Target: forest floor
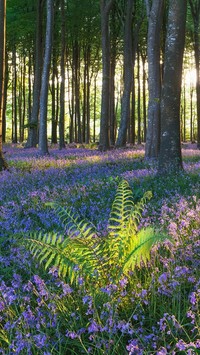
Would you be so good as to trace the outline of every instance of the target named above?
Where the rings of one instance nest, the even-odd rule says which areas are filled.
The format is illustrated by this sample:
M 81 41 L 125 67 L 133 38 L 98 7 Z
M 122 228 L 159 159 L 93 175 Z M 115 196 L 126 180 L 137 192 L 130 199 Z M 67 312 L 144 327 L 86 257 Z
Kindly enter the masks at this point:
M 200 314 L 199 310 L 200 296 L 200 150 L 196 149 L 196 145 L 184 144 L 182 150 L 184 171 L 178 174 L 162 177 L 156 175 L 156 163 L 144 159 L 144 146 L 100 152 L 96 149 L 68 147 L 62 150 L 55 146 L 49 148 L 50 156 L 39 157 L 37 149 L 25 149 L 20 145 L 5 145 L 4 150 L 9 169 L 0 173 L 0 354 L 106 354 L 110 355 L 141 354 L 200 354 Z M 118 186 L 122 178 L 127 181 L 132 191 L 135 204 L 141 199 L 146 191 L 151 191 L 153 196 L 144 206 L 138 222 L 137 229 L 152 227 L 167 236 L 165 241 L 154 246 L 151 251 L 151 258 L 143 261 L 132 271 L 122 276 L 120 280 L 112 280 L 103 287 L 98 287 L 102 280 L 97 281 L 92 287 L 82 276 L 75 283 L 59 276 L 57 268 L 53 266 L 53 258 L 49 262 L 49 268 L 45 269 L 30 253 L 21 239 L 53 233 L 65 236 L 59 217 L 50 203 L 55 202 L 61 206 L 67 206 L 71 212 L 91 222 L 96 228 L 96 233 L 106 239 L 109 217 Z

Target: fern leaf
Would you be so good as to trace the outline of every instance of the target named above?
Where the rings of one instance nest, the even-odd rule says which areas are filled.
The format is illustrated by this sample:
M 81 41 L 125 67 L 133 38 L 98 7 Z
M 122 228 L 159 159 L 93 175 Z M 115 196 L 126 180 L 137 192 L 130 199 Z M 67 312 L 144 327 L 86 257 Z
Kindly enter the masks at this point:
M 113 203 L 110 215 L 108 229 L 110 232 L 116 236 L 119 234 L 120 230 L 122 230 L 125 226 L 131 210 L 133 206 L 133 195 L 129 185 L 127 181 L 126 180 L 122 180 L 119 185 L 117 190 L 115 199 Z
M 60 220 L 64 226 L 65 229 L 70 238 L 75 238 L 78 236 L 83 238 L 92 239 L 94 236 L 97 237 L 97 232 L 95 227 L 92 223 L 85 220 L 80 220 L 80 217 L 75 215 L 69 208 L 64 207 L 57 205 L 59 204 L 52 203 L 51 205 L 55 210 L 55 211 L 58 215 Z
M 137 236 L 134 236 L 130 245 L 130 250 L 128 254 L 124 260 L 122 267 L 123 272 L 127 271 L 128 270 L 133 270 L 136 264 L 139 264 L 141 260 L 144 260 L 149 258 L 151 249 L 154 244 L 167 238 L 167 236 L 166 235 L 162 235 L 159 233 L 155 232 L 153 228 L 149 227 L 145 229 L 143 229 L 137 233 Z

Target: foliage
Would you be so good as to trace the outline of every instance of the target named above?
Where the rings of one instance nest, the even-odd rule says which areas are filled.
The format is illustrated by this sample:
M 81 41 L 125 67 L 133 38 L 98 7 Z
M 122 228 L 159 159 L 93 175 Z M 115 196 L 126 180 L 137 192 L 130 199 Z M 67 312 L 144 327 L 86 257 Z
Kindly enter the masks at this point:
M 96 150 L 70 148 L 60 151 L 55 146 L 50 148 L 50 157 L 38 158 L 36 149 L 25 150 L 19 145 L 5 146 L 7 162 L 13 161 L 9 170 L 1 173 L 0 209 L 0 353 L 13 355 L 20 354 L 42 355 L 47 354 L 73 354 L 111 355 L 199 353 L 200 347 L 199 339 L 200 329 L 199 307 L 200 297 L 199 285 L 200 275 L 200 245 L 199 241 L 200 219 L 200 152 L 192 146 L 183 149 L 185 173 L 167 178 L 156 177 L 156 165 L 147 164 L 142 158 L 145 152 L 141 149 L 122 149 L 101 153 Z M 136 205 L 148 190 L 153 191 L 153 196 L 140 211 L 141 215 L 138 220 L 137 231 L 153 225 L 170 235 L 173 241 L 167 240 L 152 247 L 150 259 L 135 266 L 133 271 L 128 272 L 119 279 L 110 280 L 103 287 L 95 288 L 93 283 L 84 283 L 81 276 L 76 284 L 71 285 L 59 277 L 57 268 L 51 267 L 48 272 L 31 258 L 29 252 L 15 240 L 19 234 L 28 235 L 32 229 L 38 235 L 43 230 L 59 235 L 63 234 L 63 228 L 54 209 L 46 206 L 47 201 L 57 201 L 57 206 L 72 206 L 69 212 L 77 218 L 76 212 L 96 225 L 98 241 L 99 235 L 104 239 L 113 231 L 107 229 L 108 215 L 110 215 L 109 223 L 117 229 L 118 223 L 110 220 L 117 215 L 111 215 L 111 209 L 118 184 L 123 179 L 127 179 L 134 194 L 134 201 Z M 82 221 L 78 218 L 77 223 Z
M 91 282 L 93 278 L 98 284 L 107 283 L 109 278 L 116 281 L 120 279 L 122 274 L 134 269 L 135 265 L 140 263 L 141 259 L 148 259 L 152 245 L 164 237 L 157 233 L 150 227 L 139 231 L 137 227 L 141 217 L 141 213 L 144 208 L 145 202 L 153 196 L 150 191 L 146 192 L 140 201 L 135 205 L 133 201 L 133 194 L 126 180 L 122 180 L 118 187 L 115 199 L 111 211 L 108 228 L 108 234 L 104 237 L 99 237 L 95 227 L 90 223 L 75 216 L 69 208 L 64 208 L 54 203 L 49 204 L 56 209 L 55 210 L 64 227 L 64 233 L 61 235 L 54 233 L 42 234 L 33 233 L 30 238 L 23 239 L 23 243 L 29 248 L 34 257 L 38 259 L 40 263 L 44 261 L 46 270 L 51 265 L 59 268 L 59 275 L 65 278 L 72 283 L 80 277 L 83 276 Z

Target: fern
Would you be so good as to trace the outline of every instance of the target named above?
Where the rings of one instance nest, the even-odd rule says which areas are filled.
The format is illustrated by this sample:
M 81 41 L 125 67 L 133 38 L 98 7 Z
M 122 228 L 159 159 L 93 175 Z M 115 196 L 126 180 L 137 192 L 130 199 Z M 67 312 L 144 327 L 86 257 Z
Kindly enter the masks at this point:
M 45 270 L 51 265 L 56 266 L 59 271 L 59 275 L 68 279 L 68 282 L 77 282 L 78 278 L 82 275 L 86 281 L 93 282 L 99 285 L 106 284 L 111 277 L 115 282 L 120 278 L 122 273 L 126 273 L 134 268 L 141 260 L 149 258 L 152 245 L 156 242 L 165 238 L 153 230 L 153 228 L 149 228 L 138 231 L 138 226 L 146 201 L 152 197 L 151 191 L 146 192 L 139 202 L 135 205 L 132 191 L 127 181 L 122 180 L 118 187 L 109 218 L 108 233 L 106 237 L 99 237 L 94 225 L 86 220 L 82 220 L 69 209 L 53 203 L 47 205 L 55 209 L 64 228 L 63 236 L 55 233 L 41 234 L 34 234 L 24 240 L 25 245 L 39 262 L 45 264 Z

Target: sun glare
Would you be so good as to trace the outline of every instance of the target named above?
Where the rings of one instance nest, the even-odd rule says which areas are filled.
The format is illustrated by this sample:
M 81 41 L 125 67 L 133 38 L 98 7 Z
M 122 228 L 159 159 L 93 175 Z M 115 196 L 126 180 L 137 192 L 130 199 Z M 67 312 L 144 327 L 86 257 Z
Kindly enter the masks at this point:
M 185 73 L 184 77 L 185 83 L 188 86 L 195 86 L 196 84 L 196 71 L 193 67 L 193 69 L 186 70 Z

